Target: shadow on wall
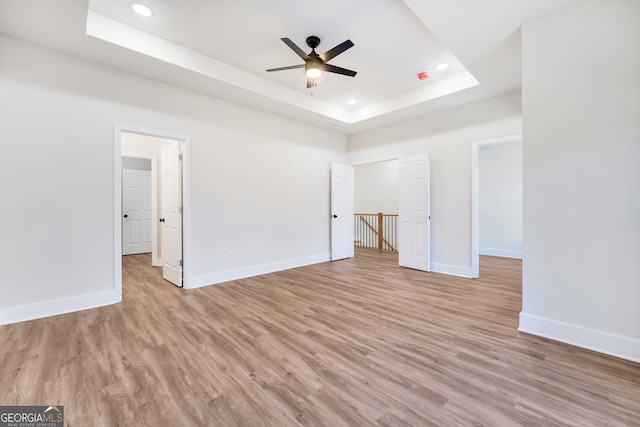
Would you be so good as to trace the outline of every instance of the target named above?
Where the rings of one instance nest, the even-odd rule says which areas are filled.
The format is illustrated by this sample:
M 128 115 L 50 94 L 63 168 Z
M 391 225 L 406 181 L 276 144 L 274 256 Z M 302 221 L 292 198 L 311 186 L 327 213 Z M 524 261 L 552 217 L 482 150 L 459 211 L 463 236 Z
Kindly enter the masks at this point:
M 355 151 L 362 145 L 371 148 L 397 142 L 405 143 L 410 140 L 417 140 L 434 135 L 442 134 L 452 131 L 459 131 L 463 129 L 514 117 L 514 112 L 521 113 L 521 91 L 517 90 L 507 94 L 442 111 L 385 128 L 385 132 L 375 131 L 349 136 L 349 151 Z M 453 93 L 447 99 L 457 96 Z M 485 137 L 491 137 L 496 134 L 490 134 Z

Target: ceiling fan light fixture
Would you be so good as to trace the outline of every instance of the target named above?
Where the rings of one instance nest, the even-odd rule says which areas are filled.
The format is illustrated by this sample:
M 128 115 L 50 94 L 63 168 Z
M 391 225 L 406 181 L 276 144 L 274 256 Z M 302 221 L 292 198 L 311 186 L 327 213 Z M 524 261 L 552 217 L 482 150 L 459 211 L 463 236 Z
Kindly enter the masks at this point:
M 310 68 L 306 70 L 306 74 L 309 78 L 313 79 L 317 78 L 321 76 L 322 72 L 319 68 L 317 68 L 313 67 L 315 68 Z
M 313 79 L 320 77 L 322 73 L 322 65 L 321 61 L 317 58 L 313 58 L 306 61 L 305 66 L 306 74 L 308 78 Z
M 307 88 L 315 87 L 315 79 L 321 76 L 324 71 L 331 73 L 354 77 L 358 72 L 326 63 L 330 60 L 354 46 L 354 44 L 351 40 L 347 40 L 336 46 L 321 54 L 316 53 L 315 49 L 320 43 L 320 39 L 316 36 L 309 36 L 306 40 L 307 44 L 312 50 L 309 54 L 306 53 L 287 37 L 280 39 L 303 60 L 305 64 L 294 65 L 268 69 L 265 71 L 270 72 L 304 68 L 307 79 Z
M 137 2 L 131 2 L 129 5 L 132 10 L 137 14 L 144 17 L 150 17 L 154 15 L 154 13 L 152 9 L 144 4 Z

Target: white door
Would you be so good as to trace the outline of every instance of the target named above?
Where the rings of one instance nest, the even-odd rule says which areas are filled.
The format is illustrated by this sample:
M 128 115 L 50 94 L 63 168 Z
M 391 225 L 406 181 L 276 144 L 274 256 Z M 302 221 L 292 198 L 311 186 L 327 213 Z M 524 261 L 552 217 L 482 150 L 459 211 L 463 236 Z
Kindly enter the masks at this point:
M 400 172 L 399 213 L 399 233 L 398 237 L 399 251 L 399 265 L 402 266 L 425 271 L 430 271 L 430 208 L 429 157 L 428 153 L 401 157 L 399 164 Z
M 151 171 L 128 169 L 123 169 L 122 208 L 123 217 L 122 220 L 122 253 L 125 255 L 148 253 L 152 251 L 152 196 Z
M 332 163 L 331 170 L 331 259 L 336 260 L 353 257 L 354 255 L 354 174 L 352 165 Z
M 182 199 L 181 176 L 181 157 L 179 140 L 170 142 L 163 142 L 161 168 L 161 216 L 159 220 L 161 224 L 161 253 L 164 278 L 177 286 L 182 286 Z

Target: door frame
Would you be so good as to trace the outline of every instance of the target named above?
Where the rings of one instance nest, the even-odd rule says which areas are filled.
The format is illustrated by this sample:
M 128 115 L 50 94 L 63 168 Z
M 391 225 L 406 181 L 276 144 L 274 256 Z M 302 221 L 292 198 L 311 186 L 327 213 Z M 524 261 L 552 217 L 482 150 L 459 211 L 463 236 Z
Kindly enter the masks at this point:
M 522 142 L 522 134 L 518 134 L 508 136 L 488 139 L 484 140 L 472 141 L 471 147 L 472 151 L 471 178 L 471 234 L 471 258 L 472 278 L 479 278 L 479 196 L 480 166 L 480 149 L 483 147 L 509 143 Z
M 190 262 L 191 250 L 191 198 L 189 172 L 190 168 L 190 136 L 168 131 L 146 128 L 138 126 L 119 123 L 114 123 L 114 277 L 114 286 L 117 296 L 117 301 L 122 301 L 122 224 L 121 219 L 122 211 L 122 152 L 122 136 L 123 132 L 181 141 L 183 145 L 182 180 L 182 200 L 183 212 L 182 216 L 183 228 L 182 251 L 183 257 L 183 288 L 191 288 L 191 266 Z

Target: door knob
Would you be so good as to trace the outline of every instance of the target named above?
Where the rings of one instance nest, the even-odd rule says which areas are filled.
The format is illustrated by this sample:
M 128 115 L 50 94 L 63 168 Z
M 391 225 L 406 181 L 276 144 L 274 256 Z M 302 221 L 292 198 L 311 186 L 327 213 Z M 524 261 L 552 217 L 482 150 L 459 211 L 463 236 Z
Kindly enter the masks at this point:
M 124 214 L 124 218 L 128 218 L 128 215 L 126 214 Z
M 160 218 L 159 221 L 160 222 L 165 222 L 165 219 L 164 218 Z

